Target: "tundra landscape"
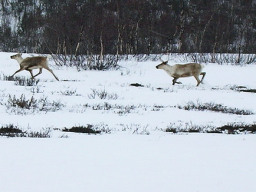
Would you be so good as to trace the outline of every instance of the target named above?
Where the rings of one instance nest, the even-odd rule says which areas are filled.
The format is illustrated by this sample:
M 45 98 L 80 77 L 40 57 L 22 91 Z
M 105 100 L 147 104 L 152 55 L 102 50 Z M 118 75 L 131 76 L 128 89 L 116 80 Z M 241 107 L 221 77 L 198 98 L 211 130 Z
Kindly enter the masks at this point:
M 210 1 L 188 0 L 89 0 L 1 0 L 0 7 L 0 174 L 0 192 L 202 192 L 255 192 L 256 163 L 256 75 L 256 0 L 214 0 Z
M 203 70 L 206 74 L 202 83 L 198 87 L 193 76 L 179 79 L 180 84 L 173 85 L 173 79 L 165 71 L 156 69 L 156 66 L 163 62 L 159 59 L 168 60 L 168 65 L 191 63 L 192 59 L 183 54 L 130 56 L 120 59 L 115 68 L 101 71 L 97 70 L 86 70 L 76 67 L 58 66 L 52 57 L 48 57 L 50 67 L 59 79 L 58 82 L 49 71 L 43 69 L 42 73 L 33 80 L 29 71 L 24 70 L 12 77 L 13 73 L 20 68 L 19 64 L 9 57 L 17 53 L 9 53 L 1 52 L 0 86 L 0 136 L 1 148 L 0 169 L 0 191 L 7 192 L 22 191 L 26 192 L 39 191 L 197 191 L 242 191 L 253 192 L 256 188 L 252 183 L 256 172 L 254 164 L 256 157 L 255 151 L 256 113 L 255 91 L 256 81 L 255 74 L 256 64 L 245 64 L 225 63 L 219 64 L 207 62 L 203 63 Z M 24 58 L 39 55 L 33 54 L 23 54 Z M 35 75 L 39 69 L 33 69 Z

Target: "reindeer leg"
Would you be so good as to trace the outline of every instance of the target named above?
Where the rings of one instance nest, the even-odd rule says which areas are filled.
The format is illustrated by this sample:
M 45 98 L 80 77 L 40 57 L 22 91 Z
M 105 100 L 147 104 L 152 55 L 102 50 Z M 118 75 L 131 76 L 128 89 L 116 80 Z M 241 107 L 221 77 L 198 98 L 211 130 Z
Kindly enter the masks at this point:
M 31 69 L 25 69 L 30 72 L 32 80 L 33 78 L 34 80 L 34 77 Z
M 173 80 L 173 85 L 175 85 L 175 83 L 179 84 L 183 84 L 181 82 L 177 82 L 178 78 L 176 76 Z
M 196 76 L 194 76 L 197 81 L 197 86 L 199 86 L 200 82 L 201 82 L 198 76 L 194 75 Z
M 171 85 L 175 85 L 175 84 L 178 78 L 175 78 L 172 80 L 173 84 Z
M 33 77 L 35 77 L 41 74 L 42 72 L 42 68 L 39 68 L 39 72 Z
M 24 69 L 25 68 L 21 68 L 15 72 L 11 77 L 12 77 L 19 72 L 23 71 Z
M 202 82 L 206 74 L 206 72 L 201 72 L 200 75 L 202 75 L 202 78 L 200 82 L 202 83 L 204 82 Z
M 59 81 L 58 77 L 57 77 L 49 67 L 44 67 L 45 69 L 52 73 L 52 74 L 55 78 L 55 79 Z

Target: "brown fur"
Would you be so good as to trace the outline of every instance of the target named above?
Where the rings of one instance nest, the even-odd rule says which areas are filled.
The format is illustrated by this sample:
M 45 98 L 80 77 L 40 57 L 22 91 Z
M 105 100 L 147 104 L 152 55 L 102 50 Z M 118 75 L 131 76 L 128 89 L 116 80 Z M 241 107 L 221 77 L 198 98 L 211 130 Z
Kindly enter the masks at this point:
M 174 78 L 173 81 L 173 85 L 176 83 L 181 83 L 176 81 L 178 78 L 194 76 L 197 81 L 197 86 L 202 82 L 206 74 L 205 72 L 201 72 L 203 67 L 201 64 L 195 63 L 182 64 L 178 64 L 171 66 L 167 64 L 167 60 L 166 62 L 163 62 L 155 67 L 158 69 L 161 69 L 165 70 L 168 74 Z M 201 80 L 199 80 L 199 75 L 201 75 L 203 76 Z
M 17 54 L 12 56 L 11 55 L 11 59 L 14 59 L 18 61 L 20 65 L 20 69 L 15 72 L 12 76 L 16 75 L 15 74 L 24 70 L 26 70 L 30 72 L 32 79 L 41 74 L 43 68 L 47 70 L 52 73 L 53 76 L 59 81 L 58 77 L 54 74 L 52 70 L 49 68 L 47 60 L 47 57 L 38 56 L 36 57 L 30 57 L 23 59 L 21 56 L 21 54 Z M 33 69 L 39 69 L 39 73 L 34 76 L 32 72 Z

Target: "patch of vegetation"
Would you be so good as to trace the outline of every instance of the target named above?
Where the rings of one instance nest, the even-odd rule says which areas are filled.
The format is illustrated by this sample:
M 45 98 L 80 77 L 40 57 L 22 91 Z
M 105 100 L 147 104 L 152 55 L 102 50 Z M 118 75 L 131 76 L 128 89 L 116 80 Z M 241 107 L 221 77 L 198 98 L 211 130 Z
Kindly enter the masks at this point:
M 115 55 L 91 55 L 93 54 L 87 55 L 75 55 L 77 56 L 72 55 L 68 56 L 64 54 L 61 54 L 57 55 L 52 55 L 56 65 L 61 66 L 74 66 L 76 67 L 78 71 L 85 70 L 101 70 L 105 71 L 108 70 L 119 69 L 120 67 L 118 64 L 118 57 Z
M 174 133 L 178 133 L 177 129 L 175 128 L 169 127 L 164 131 L 167 132 Z
M 91 125 L 86 126 L 88 127 L 81 126 L 77 127 L 73 127 L 69 129 L 65 128 L 64 130 L 63 128 L 63 132 L 69 132 L 80 133 L 95 134 L 99 134 L 102 132 L 100 131 L 96 131 L 91 128 L 92 127 L 94 126 Z
M 34 131 L 27 132 L 29 131 L 23 131 L 16 126 L 15 126 L 12 124 L 4 126 L 3 125 L 0 129 L 0 136 L 13 137 L 21 137 L 38 138 L 50 138 L 50 129 L 49 129 L 42 131 L 38 132 Z
M 241 54 L 223 53 L 216 53 L 212 54 L 206 53 L 189 53 L 184 55 L 185 59 L 191 61 L 198 63 L 212 63 L 225 64 L 229 63 L 233 64 L 238 65 L 248 64 L 255 63 L 256 59 L 256 58 L 255 54 Z
M 63 104 L 59 101 L 49 101 L 47 97 L 42 97 L 44 98 L 40 98 L 38 101 L 39 106 L 38 110 L 40 111 L 49 112 L 49 111 L 54 112 L 62 109 L 65 105 Z
M 165 106 L 159 105 L 153 105 L 153 107 L 152 111 L 160 111 L 160 110 L 165 108 Z
M 141 105 L 136 106 L 134 105 L 124 105 L 112 104 L 107 102 L 103 102 L 105 103 L 91 104 L 87 103 L 83 105 L 78 105 L 73 107 L 70 111 L 71 112 L 83 113 L 87 110 L 104 111 L 111 111 L 116 114 L 120 115 L 120 116 L 129 114 L 130 113 L 135 113 L 133 112 L 137 109 L 141 109 L 146 111 L 147 109 L 145 106 Z
M 183 106 L 180 105 L 176 106 L 177 108 L 186 110 L 190 111 L 193 110 L 204 111 L 206 110 L 215 112 L 219 112 L 231 114 L 242 115 L 251 115 L 254 113 L 251 111 L 247 110 L 243 110 L 236 108 L 232 108 L 225 106 L 221 105 L 223 104 L 209 103 L 202 103 L 198 102 L 196 103 L 192 102 L 188 102 L 187 105 Z
M 118 99 L 118 95 L 113 93 L 109 93 L 104 89 L 105 90 L 100 90 L 92 89 L 92 93 L 88 95 L 88 98 L 91 99 L 96 99 L 98 98 L 104 100 L 102 99 L 114 100 Z
M 114 114 L 115 113 L 121 116 L 124 115 L 131 113 L 137 108 L 140 106 L 136 107 L 135 105 L 118 105 L 116 104 L 112 105 L 108 103 L 105 102 L 102 106 L 102 104 L 99 104 L 92 106 L 93 111 L 94 110 L 114 110 Z
M 148 130 L 148 125 L 144 125 L 133 123 L 130 124 L 121 124 L 119 125 L 123 128 L 120 130 L 125 131 L 129 131 L 133 134 L 148 135 L 151 133 Z
M 136 105 L 130 104 L 132 105 L 126 105 L 114 104 L 107 102 L 103 102 L 105 103 L 91 104 L 87 103 L 83 105 L 80 105 L 74 106 L 70 112 L 74 112 L 83 113 L 87 110 L 89 109 L 99 111 L 112 111 L 112 112 L 121 116 L 126 115 L 132 113 L 137 113 L 145 111 L 157 111 L 164 110 L 164 108 L 169 107 L 171 106 L 167 106 L 157 105 L 149 106 L 138 104 L 140 105 Z
M 65 128 L 61 131 L 65 132 L 82 133 L 90 134 L 94 134 L 109 133 L 110 131 L 107 125 L 103 124 L 97 125 L 93 125 L 89 124 L 85 126 L 75 126 L 71 128 L 67 129 L 69 128 Z
M 242 89 L 238 91 L 242 92 L 255 93 L 256 93 L 256 89 Z
M 43 93 L 43 91 L 41 91 L 39 86 L 34 86 L 30 89 L 31 93 L 35 94 L 36 93 Z
M 139 87 L 144 87 L 144 85 L 137 83 L 133 83 L 131 84 L 130 85 L 130 86 Z
M 237 124 L 231 125 L 232 124 L 228 125 L 225 125 L 221 127 L 216 128 L 216 130 L 223 133 L 223 132 L 226 133 L 231 134 L 248 133 L 256 133 L 256 124 L 248 125 L 235 125 Z
M 18 128 L 18 127 L 11 124 L 10 125 L 4 126 L 3 125 L 0 129 L 0 136 L 14 137 L 16 135 L 22 135 L 24 134 L 23 131 Z
M 14 107 L 14 108 L 29 109 L 35 109 L 37 106 L 37 101 L 33 96 L 29 99 L 26 99 L 25 95 L 23 94 L 19 97 L 21 98 L 16 98 L 15 94 L 14 96 L 9 95 L 9 98 L 6 105 L 8 109 L 9 108 Z
M 86 65 L 80 67 L 86 70 L 105 70 L 115 69 L 119 69 L 121 67 L 118 64 L 118 60 L 117 56 L 113 55 L 103 55 L 102 59 L 100 55 L 92 55 L 88 57 Z
M 235 134 L 239 134 L 246 133 L 246 134 L 250 133 L 255 134 L 256 132 L 256 124 L 247 125 L 245 124 L 230 124 L 219 127 L 208 126 L 204 126 L 194 125 L 192 123 L 188 123 L 184 125 L 180 125 L 170 124 L 165 130 L 165 132 L 176 133 L 212 133 Z
M 125 115 L 130 113 L 137 108 L 136 107 L 135 105 L 125 105 L 127 106 L 116 105 L 116 110 L 117 108 L 116 114 L 121 115 L 119 116 Z
M 165 132 L 178 133 L 194 133 L 205 132 L 205 131 L 210 129 L 211 131 L 212 127 L 210 126 L 203 126 L 195 125 L 191 122 L 183 124 L 180 124 L 178 125 L 174 123 L 170 123 L 165 130 Z
M 181 130 L 173 128 L 168 128 L 167 127 L 166 132 L 177 133 L 200 133 L 201 132 L 200 129 L 193 128 L 187 129 L 181 129 Z
M 67 96 L 73 96 L 77 95 L 76 90 L 64 90 L 66 91 L 61 91 L 61 94 Z
M 9 97 L 7 102 L 5 105 L 10 112 L 17 114 L 25 114 L 30 112 L 41 111 L 47 112 L 51 111 L 54 112 L 61 109 L 61 108 L 65 105 L 59 102 L 55 101 L 50 102 L 46 97 L 44 97 L 39 99 L 35 99 L 33 96 L 27 99 L 25 95 L 23 93 L 18 99 L 15 95 L 13 96 L 9 95 Z
M 256 89 L 250 89 L 244 86 L 235 86 L 231 87 L 231 90 L 239 91 L 240 92 L 255 93 L 256 93 Z
M 110 104 L 106 102 L 102 103 L 104 104 L 96 104 L 91 106 L 92 109 L 95 110 L 109 110 L 113 109 L 113 106 Z M 86 105 L 86 107 L 91 107 L 88 105 Z
M 132 57 L 135 58 L 138 62 L 149 61 L 158 61 L 160 60 L 162 55 L 158 54 L 137 54 Z
M 39 80 L 30 78 L 15 76 L 16 77 L 8 76 L 4 76 L 4 80 L 7 81 L 15 81 L 15 85 L 24 86 L 36 86 L 39 82 Z

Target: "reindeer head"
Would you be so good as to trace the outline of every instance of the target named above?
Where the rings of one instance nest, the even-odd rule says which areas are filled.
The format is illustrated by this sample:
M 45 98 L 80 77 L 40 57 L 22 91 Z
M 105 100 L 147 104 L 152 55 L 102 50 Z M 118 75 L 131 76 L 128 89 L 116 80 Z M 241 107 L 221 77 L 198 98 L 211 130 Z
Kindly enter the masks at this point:
M 162 69 L 166 64 L 167 66 L 168 61 L 166 61 L 160 60 L 163 62 L 155 67 L 158 69 Z
M 12 59 L 14 59 L 21 58 L 22 54 L 19 53 L 11 56 L 9 57 Z

